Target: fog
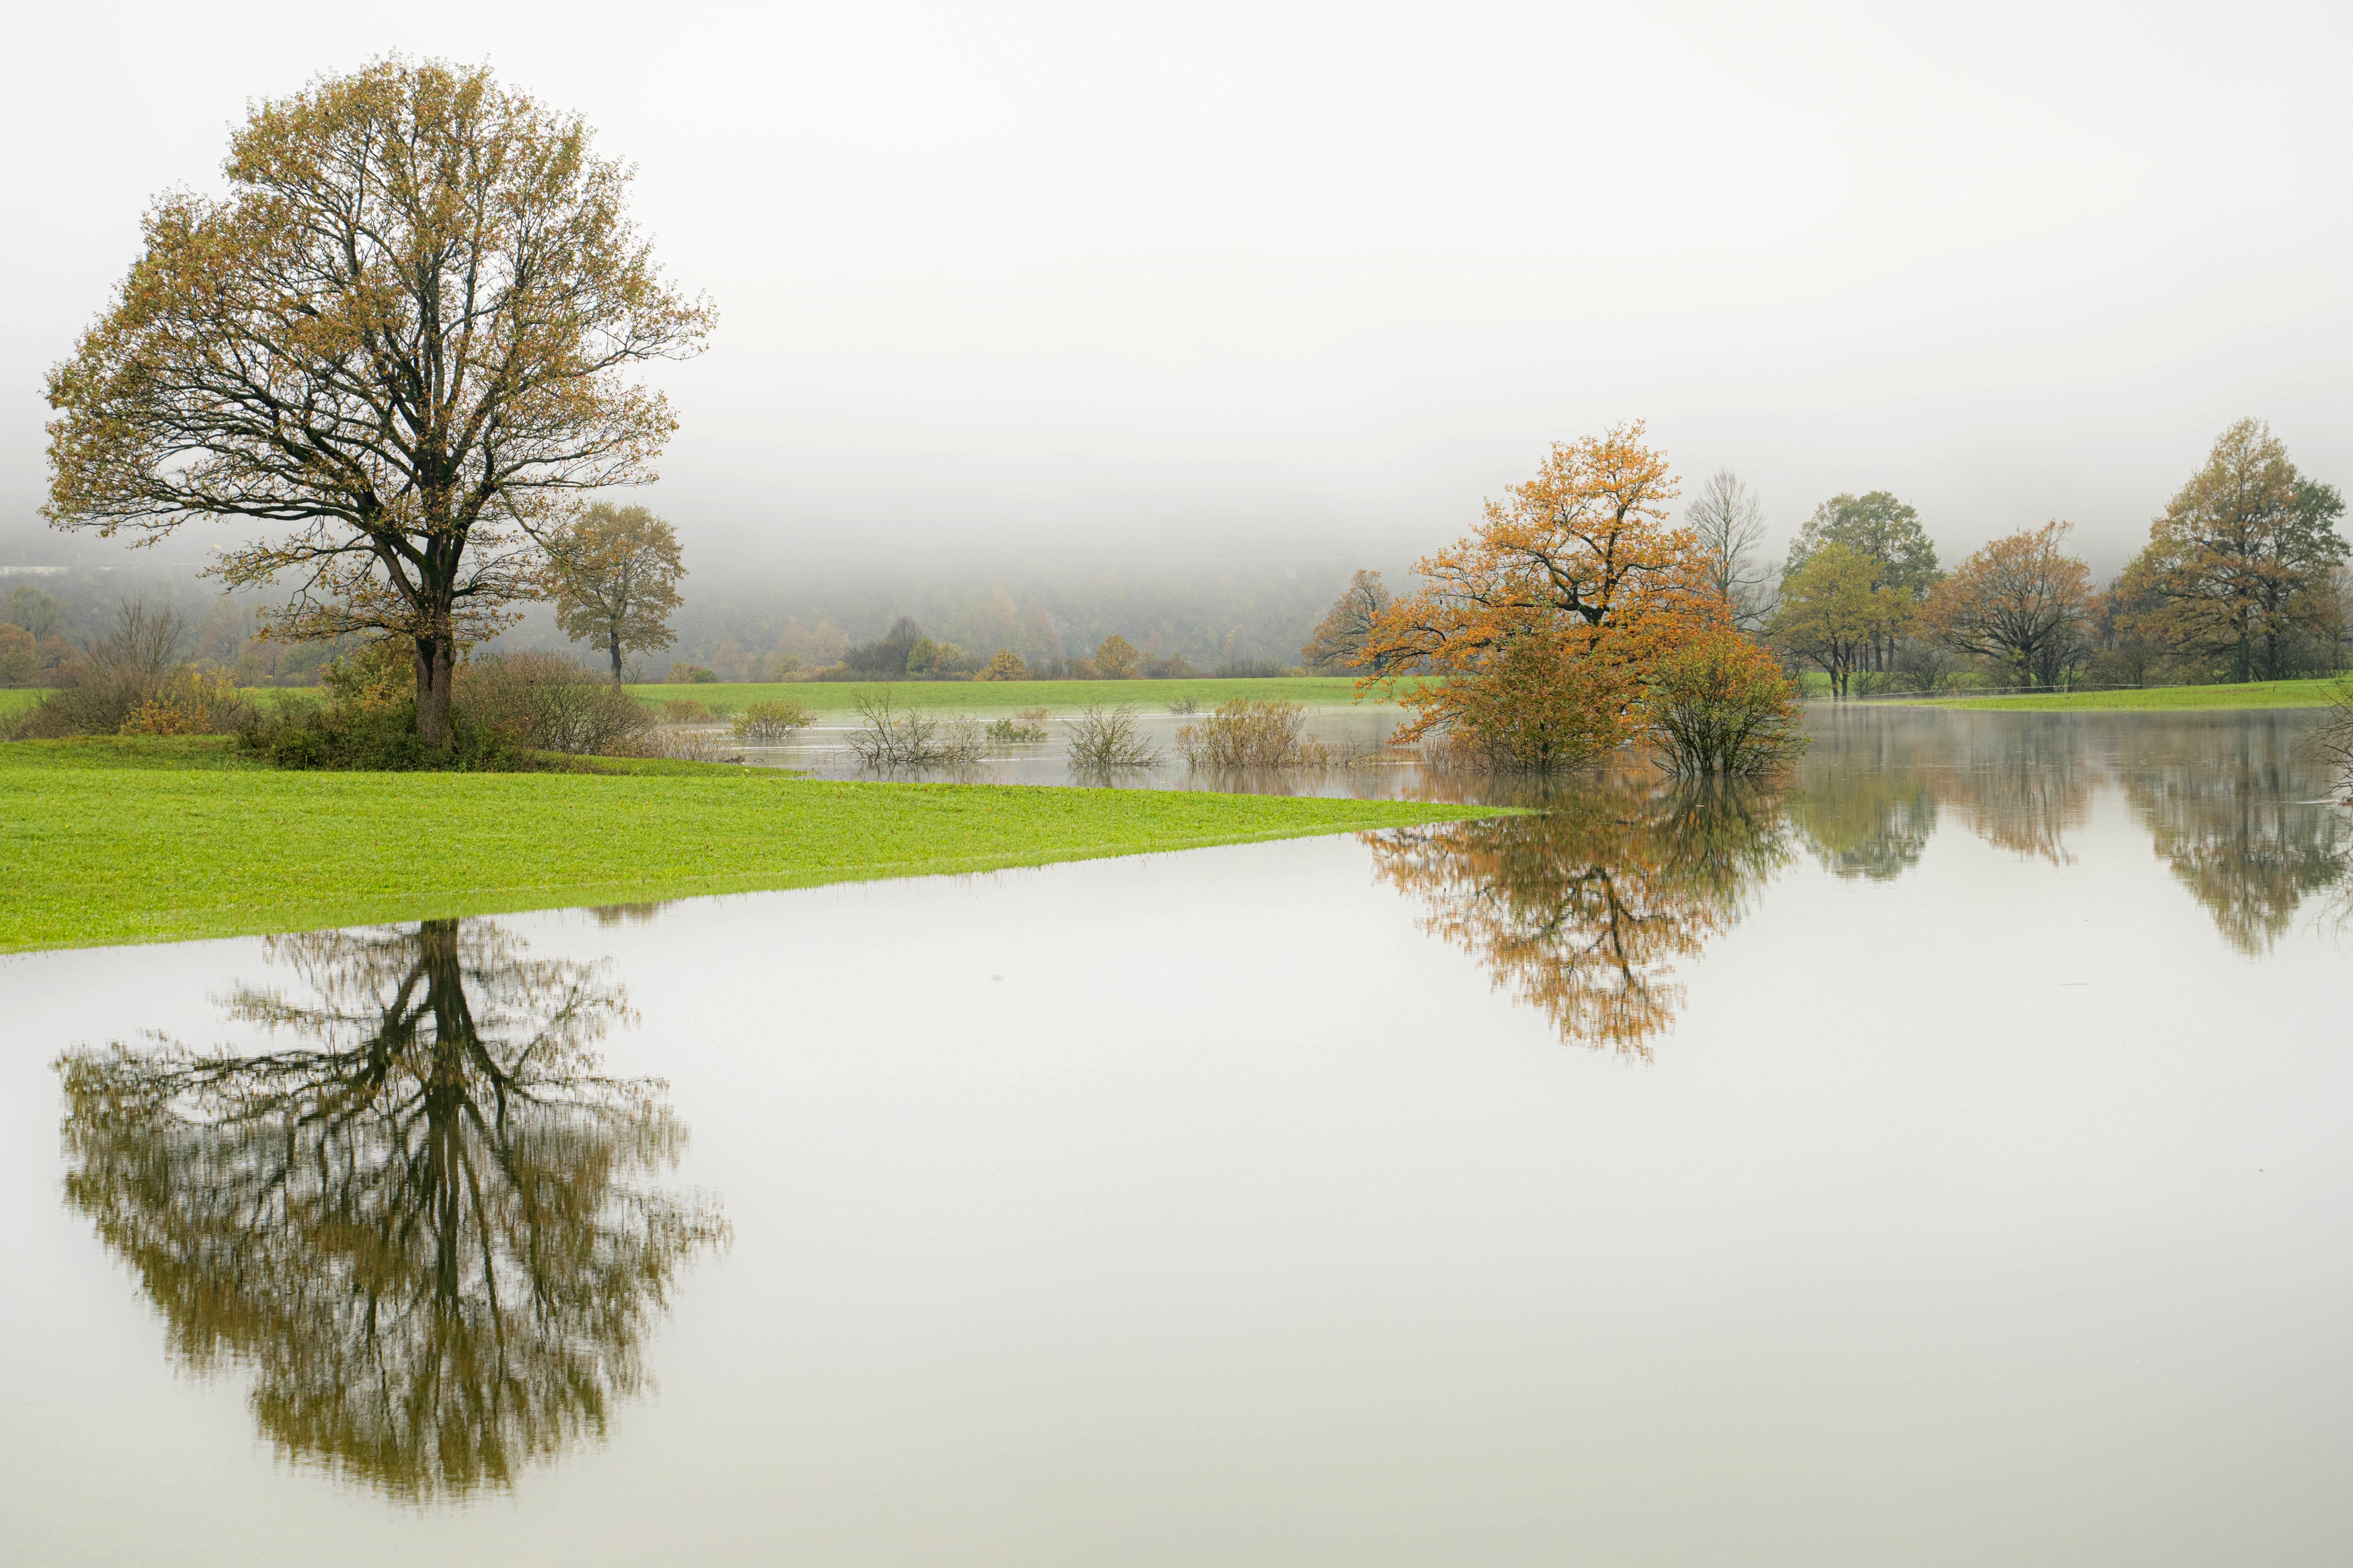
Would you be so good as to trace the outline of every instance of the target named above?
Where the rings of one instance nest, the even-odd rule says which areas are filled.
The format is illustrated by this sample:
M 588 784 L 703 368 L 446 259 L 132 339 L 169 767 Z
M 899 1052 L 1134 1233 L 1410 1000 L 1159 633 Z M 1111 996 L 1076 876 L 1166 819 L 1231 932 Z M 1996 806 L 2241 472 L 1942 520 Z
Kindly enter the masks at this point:
M 132 258 L 141 209 L 167 186 L 216 188 L 228 130 L 248 102 L 390 50 L 477 61 L 597 127 L 601 149 L 637 163 L 636 210 L 671 274 L 720 306 L 714 351 L 662 374 L 683 421 L 653 496 L 706 574 L 1003 568 L 1018 562 L 1391 563 L 1453 536 L 1554 441 L 1642 416 L 1687 481 L 1728 466 L 1757 486 L 1782 538 L 1828 494 L 1883 487 L 1915 503 L 1947 563 L 1986 538 L 2060 515 L 2103 574 L 2119 564 L 2224 424 L 2250 413 L 2271 420 L 2306 472 L 2352 482 L 2345 12 L 2263 6 L 2163 17 L 2140 7 L 1965 7 L 1904 20 L 1870 6 L 1176 7 L 409 5 L 397 10 L 233 5 L 46 8 L 16 23 L 5 103 L 19 216 L 0 330 L 0 554 L 27 560 L 55 548 L 28 531 L 45 486 L 40 384 Z M 217 538 L 195 524 L 174 553 Z

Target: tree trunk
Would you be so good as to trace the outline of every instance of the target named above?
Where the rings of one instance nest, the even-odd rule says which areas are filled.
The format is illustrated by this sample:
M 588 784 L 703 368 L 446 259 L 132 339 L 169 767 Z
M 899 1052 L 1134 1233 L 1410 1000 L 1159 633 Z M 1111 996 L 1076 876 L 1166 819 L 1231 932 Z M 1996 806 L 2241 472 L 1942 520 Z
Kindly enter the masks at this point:
M 617 627 L 613 627 L 609 633 L 609 651 L 613 683 L 617 686 L 622 685 L 623 670 L 622 652 Z
M 431 747 L 447 748 L 453 742 L 450 704 L 456 651 L 454 638 L 446 633 L 420 636 L 417 641 L 417 721 L 418 737 Z

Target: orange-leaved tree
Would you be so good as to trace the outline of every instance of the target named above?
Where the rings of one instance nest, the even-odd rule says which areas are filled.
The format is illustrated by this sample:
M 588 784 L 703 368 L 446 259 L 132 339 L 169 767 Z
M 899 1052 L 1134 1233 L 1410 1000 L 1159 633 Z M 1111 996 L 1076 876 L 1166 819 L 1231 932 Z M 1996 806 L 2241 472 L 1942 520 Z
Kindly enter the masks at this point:
M 1665 456 L 1645 445 L 1639 421 L 1598 437 L 1556 445 L 1537 475 L 1488 505 L 1478 531 L 1417 564 L 1423 586 L 1381 611 L 1365 645 L 1373 671 L 1359 689 L 1415 673 L 1437 678 L 1398 696 L 1413 715 L 1400 735 L 1408 741 L 1440 733 L 1493 764 L 1544 767 L 1584 761 L 1643 732 L 1645 683 L 1659 657 L 1712 627 L 1731 626 L 1731 608 L 1711 581 L 1705 554 L 1690 531 L 1668 526 L 1666 508 L 1678 492 Z
M 1668 527 L 1665 504 L 1678 494 L 1663 452 L 1644 447 L 1640 421 L 1578 442 L 1557 442 L 1536 476 L 1490 502 L 1479 530 L 1414 565 L 1424 585 L 1383 610 L 1364 647 L 1373 671 L 1359 689 L 1409 674 L 1439 677 L 1399 697 L 1413 713 L 1401 733 L 1409 741 L 1442 732 L 1495 764 L 1549 766 L 1592 757 L 1642 730 L 1642 671 L 1658 652 L 1730 614 L 1709 581 L 1705 557 L 1688 530 Z
M 1931 591 L 1920 616 L 1931 633 L 1955 647 L 2010 665 L 2019 686 L 2051 685 L 2088 650 L 2084 626 L 2094 605 L 2088 567 L 2059 548 L 2072 524 L 2055 520 L 2038 529 L 2023 529 L 1977 550 Z

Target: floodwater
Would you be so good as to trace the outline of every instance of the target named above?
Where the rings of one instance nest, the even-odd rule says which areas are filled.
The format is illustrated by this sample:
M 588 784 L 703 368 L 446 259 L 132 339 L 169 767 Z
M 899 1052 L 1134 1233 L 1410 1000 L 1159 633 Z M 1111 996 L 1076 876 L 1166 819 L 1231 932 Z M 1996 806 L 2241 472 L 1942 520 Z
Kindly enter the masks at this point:
M 1625 772 L 1549 791 L 1544 816 L 991 874 L 379 930 L 0 960 L 0 1239 L 13 1266 L 0 1302 L 0 1561 L 30 1563 L 2316 1563 L 2353 1558 L 2353 820 L 2295 754 L 2303 715 L 2010 715 L 1819 711 L 1814 752 L 1781 792 L 1678 792 Z

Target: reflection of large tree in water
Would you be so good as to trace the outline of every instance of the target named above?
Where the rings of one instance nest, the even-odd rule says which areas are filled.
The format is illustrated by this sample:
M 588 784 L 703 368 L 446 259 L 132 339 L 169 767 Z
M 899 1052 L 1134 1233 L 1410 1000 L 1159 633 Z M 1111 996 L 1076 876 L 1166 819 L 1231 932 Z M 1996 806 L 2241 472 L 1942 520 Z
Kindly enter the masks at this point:
M 2335 887 L 2341 905 L 2353 901 L 2346 885 L 2353 862 L 2345 813 L 2322 800 L 2326 778 L 2297 751 L 2304 721 L 2279 714 L 2250 714 L 2207 719 L 2187 718 L 2145 735 L 2141 753 L 2124 773 L 2125 795 L 2151 837 L 2158 857 L 2209 912 L 2226 941 L 2250 956 L 2266 953 L 2291 928 L 2305 899 Z
M 299 1043 L 262 1055 L 198 1054 L 176 1046 L 73 1053 L 63 1058 L 69 1200 L 132 1267 L 166 1318 L 174 1352 L 190 1366 L 249 1365 L 257 1422 L 280 1450 L 418 1501 L 508 1484 L 521 1466 L 603 1433 L 611 1404 L 643 1386 L 642 1346 L 678 1268 L 725 1236 L 714 1208 L 662 1194 L 650 1180 L 681 1152 L 686 1131 L 659 1100 L 660 1082 L 601 1077 L 592 1046 L 628 1007 L 594 965 L 526 960 L 520 941 L 480 921 L 279 940 L 270 945 L 316 992 L 301 1005 L 274 992 L 237 991 L 227 1011 Z
M 1833 710 L 1809 714 L 1811 745 L 1796 773 L 1788 808 L 1799 839 L 1825 868 L 1841 877 L 1892 882 L 1908 873 L 1926 849 L 1941 813 L 1949 812 L 1972 832 L 1998 848 L 2062 865 L 2072 859 L 2065 838 L 2088 821 L 2094 780 L 2078 725 L 2068 720 L 1985 725 L 1966 715 L 1939 715 L 1935 720 Z
M 1442 825 L 1368 837 L 1379 877 L 1427 903 L 1423 928 L 1472 952 L 1502 985 L 1546 1012 L 1566 1039 L 1647 1058 L 1651 1037 L 1671 1026 L 1685 995 L 1673 970 L 1738 918 L 1748 899 L 1789 857 L 1779 805 L 1768 792 L 1741 787 L 1667 786 L 1638 778 L 1581 780 L 1526 804 L 1541 805 L 1544 815 Z

